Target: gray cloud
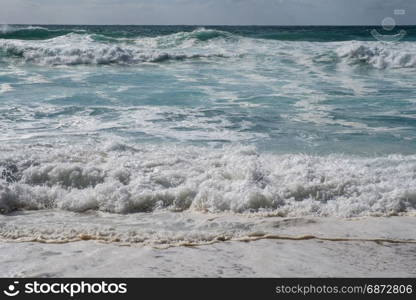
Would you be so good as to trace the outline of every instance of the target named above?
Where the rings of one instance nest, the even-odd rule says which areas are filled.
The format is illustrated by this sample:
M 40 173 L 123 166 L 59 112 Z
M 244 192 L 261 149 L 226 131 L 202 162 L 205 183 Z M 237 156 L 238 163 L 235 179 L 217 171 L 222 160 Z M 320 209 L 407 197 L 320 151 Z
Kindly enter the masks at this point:
M 238 24 L 247 25 L 367 25 L 380 24 L 383 18 L 393 15 L 394 9 L 406 9 L 406 16 L 395 16 L 398 24 L 415 24 L 416 8 L 416 1 L 412 0 L 70 0 L 1 0 L 0 9 L 0 23 L 19 24 L 197 24 L 201 25 L 214 24 L 234 25 Z

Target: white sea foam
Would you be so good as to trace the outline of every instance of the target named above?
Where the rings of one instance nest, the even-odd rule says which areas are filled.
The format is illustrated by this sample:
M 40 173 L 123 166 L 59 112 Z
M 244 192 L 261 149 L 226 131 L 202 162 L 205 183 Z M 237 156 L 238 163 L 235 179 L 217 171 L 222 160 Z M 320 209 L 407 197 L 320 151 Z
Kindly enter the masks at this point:
M 5 83 L 1 83 L 3 84 L 0 84 L 0 94 L 1 94 L 12 91 L 13 89 L 13 87 L 9 84 Z
M 41 136 L 70 135 L 87 135 L 106 130 L 116 130 L 136 134 L 144 134 L 150 137 L 183 141 L 219 141 L 242 142 L 261 138 L 265 139 L 269 138 L 268 134 L 251 130 L 256 123 L 243 119 L 231 121 L 226 113 L 222 112 L 216 115 L 210 114 L 210 109 L 194 108 L 175 108 L 168 106 L 159 106 L 155 107 L 147 106 L 123 107 L 115 109 L 112 105 L 101 109 L 107 109 L 120 115 L 117 119 L 92 115 L 94 108 L 76 108 L 72 106 L 63 107 L 51 105 L 43 105 L 35 108 L 22 106 L 0 109 L 0 120 L 6 126 L 1 139 L 12 140 L 16 139 L 16 132 L 20 131 L 19 138 Z M 65 97 L 51 96 L 50 101 L 64 101 Z M 112 101 L 112 98 L 104 94 L 98 94 L 105 101 Z M 28 122 L 20 122 L 16 120 L 24 120 Z
M 216 212 L 244 212 L 269 211 L 286 216 L 343 216 L 384 215 L 414 211 L 416 207 L 415 173 L 416 167 L 416 156 L 403 156 L 399 155 L 371 158 L 359 158 L 337 155 L 323 157 L 297 154 L 283 155 L 262 154 L 250 147 L 230 147 L 222 149 L 162 146 L 135 147 L 124 144 L 111 144 L 86 147 L 45 148 L 38 146 L 27 149 L 2 149 L 1 159 L 2 177 L 0 188 L 0 205 L 3 212 L 9 212 L 18 209 L 33 209 L 56 208 L 78 212 L 97 210 L 115 213 L 126 213 L 150 211 L 163 208 L 182 211 L 189 210 Z

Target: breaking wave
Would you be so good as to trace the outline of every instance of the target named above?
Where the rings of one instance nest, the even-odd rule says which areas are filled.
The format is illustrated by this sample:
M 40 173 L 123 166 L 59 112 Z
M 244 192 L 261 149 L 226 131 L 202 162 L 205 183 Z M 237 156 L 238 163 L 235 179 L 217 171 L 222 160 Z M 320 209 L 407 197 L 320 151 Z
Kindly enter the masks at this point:
M 97 35 L 85 35 L 73 33 L 45 40 L 35 41 L 7 39 L 0 39 L 0 54 L 2 53 L 9 57 L 19 58 L 26 62 L 45 65 L 67 65 L 90 64 L 135 64 L 143 62 L 160 62 L 168 60 L 179 60 L 188 59 L 232 56 L 236 53 L 232 53 L 219 45 L 211 45 L 208 41 L 214 39 L 220 39 L 225 42 L 229 38 L 226 33 L 212 30 L 205 30 L 201 29 L 188 33 L 179 33 L 167 36 L 152 38 L 128 39 L 119 39 Z
M 412 68 L 416 67 L 416 48 L 414 43 L 391 44 L 375 43 L 366 43 L 368 44 L 353 42 L 338 49 L 337 53 L 341 59 L 342 58 L 353 64 L 365 64 L 379 69 L 392 68 Z
M 161 62 L 173 60 L 224 58 L 258 59 L 260 63 L 264 57 L 267 61 L 276 59 L 279 64 L 279 58 L 288 58 L 294 61 L 307 61 L 311 63 L 318 61 L 324 61 L 334 64 L 345 62 L 351 65 L 366 65 L 377 69 L 410 68 L 416 68 L 415 43 L 411 42 L 391 43 L 386 43 L 366 41 L 330 42 L 286 41 L 246 37 L 219 30 L 201 28 L 188 32 L 180 32 L 152 37 L 117 37 L 101 34 L 95 34 L 61 30 L 53 30 L 40 27 L 28 27 L 17 29 L 3 29 L 0 34 L 0 58 L 13 58 L 24 62 L 45 65 L 89 65 L 112 64 L 129 65 L 147 62 Z M 45 36 L 41 39 L 4 38 L 4 34 L 23 34 L 28 31 L 42 32 L 47 35 L 52 34 L 51 38 Z
M 179 211 L 191 210 L 214 212 L 272 212 L 282 216 L 340 216 L 349 217 L 369 215 L 388 215 L 416 211 L 416 156 L 406 156 L 398 155 L 370 158 L 349 157 L 340 155 L 316 156 L 297 154 L 282 155 L 259 153 L 253 148 L 236 146 L 219 149 L 191 147 L 182 148 L 155 146 L 134 147 L 124 144 L 114 144 L 88 147 L 47 148 L 35 146 L 19 151 L 15 149 L 2 149 L 0 189 L 0 208 L 3 213 L 20 210 L 58 209 L 77 212 L 95 210 L 116 213 L 150 212 L 161 208 Z

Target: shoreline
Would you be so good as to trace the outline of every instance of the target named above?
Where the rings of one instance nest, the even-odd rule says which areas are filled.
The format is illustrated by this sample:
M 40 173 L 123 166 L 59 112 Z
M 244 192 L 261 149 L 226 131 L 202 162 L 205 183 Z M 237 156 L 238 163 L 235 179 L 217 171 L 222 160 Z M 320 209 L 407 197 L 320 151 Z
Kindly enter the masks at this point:
M 106 244 L 93 241 L 80 241 L 62 244 L 52 244 L 32 242 L 0 242 L 0 250 L 3 254 L 0 259 L 0 277 L 179 277 L 364 277 L 416 277 L 416 243 L 394 243 L 379 241 L 358 241 L 305 239 L 301 240 L 277 239 L 263 239 L 249 242 L 239 241 L 227 241 L 193 247 L 180 246 L 163 249 L 156 249 L 149 246 L 122 246 L 115 244 Z M 290 235 L 309 233 L 322 236 L 350 238 L 388 238 L 411 240 L 415 240 L 416 234 L 413 229 L 416 222 L 416 217 L 370 217 L 357 219 L 309 218 L 282 219 L 280 233 Z

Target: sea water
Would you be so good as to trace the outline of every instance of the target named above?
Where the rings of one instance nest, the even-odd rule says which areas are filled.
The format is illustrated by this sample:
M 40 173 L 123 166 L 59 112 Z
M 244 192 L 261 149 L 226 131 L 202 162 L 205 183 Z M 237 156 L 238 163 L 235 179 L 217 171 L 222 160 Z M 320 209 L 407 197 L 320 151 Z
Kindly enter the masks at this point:
M 0 31 L 0 208 L 3 215 L 0 233 L 3 238 L 32 238 L 40 234 L 63 238 L 85 232 L 132 230 L 131 239 L 139 240 L 160 235 L 164 240 L 192 235 L 194 240 L 225 234 L 251 231 L 253 223 L 233 220 L 237 214 L 249 215 L 270 214 L 289 217 L 340 217 L 383 216 L 415 212 L 416 205 L 416 27 L 405 27 L 406 35 L 402 41 L 391 43 L 374 40 L 370 27 L 342 27 L 122 26 L 44 26 L 2 25 Z M 197 219 L 184 214 L 229 215 L 216 225 L 200 225 Z

